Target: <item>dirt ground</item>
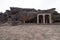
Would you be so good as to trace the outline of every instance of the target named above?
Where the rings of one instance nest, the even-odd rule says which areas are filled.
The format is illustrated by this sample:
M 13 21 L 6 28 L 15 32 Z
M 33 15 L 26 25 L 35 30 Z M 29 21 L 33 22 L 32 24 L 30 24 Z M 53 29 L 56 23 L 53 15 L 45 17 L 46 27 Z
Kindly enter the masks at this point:
M 14 26 L 10 26 L 6 25 L 8 26 L 0 26 L 0 40 L 60 40 L 60 25 L 22 25 Z

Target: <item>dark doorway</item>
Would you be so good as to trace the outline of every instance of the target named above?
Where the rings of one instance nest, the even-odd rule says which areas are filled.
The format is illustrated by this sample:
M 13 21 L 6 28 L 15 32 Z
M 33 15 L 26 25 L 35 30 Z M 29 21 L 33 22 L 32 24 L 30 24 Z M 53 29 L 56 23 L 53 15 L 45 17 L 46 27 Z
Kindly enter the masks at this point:
M 48 25 L 49 21 L 49 15 L 45 15 L 45 23 L 47 23 Z
M 39 15 L 39 23 L 43 23 L 43 15 Z
M 35 17 L 31 19 L 26 21 L 24 22 L 26 23 L 37 23 L 37 17 Z

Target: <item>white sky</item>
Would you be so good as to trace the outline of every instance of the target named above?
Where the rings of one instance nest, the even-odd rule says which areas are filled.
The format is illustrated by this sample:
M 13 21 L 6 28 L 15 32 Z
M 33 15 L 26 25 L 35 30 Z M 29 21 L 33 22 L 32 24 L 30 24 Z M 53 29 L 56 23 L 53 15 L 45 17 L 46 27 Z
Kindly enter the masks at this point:
M 7 9 L 9 9 L 9 7 L 20 7 L 25 8 L 29 8 L 42 9 L 42 10 L 45 9 L 56 8 L 56 9 L 60 14 L 60 0 L 0 0 L 0 12 L 3 12 Z

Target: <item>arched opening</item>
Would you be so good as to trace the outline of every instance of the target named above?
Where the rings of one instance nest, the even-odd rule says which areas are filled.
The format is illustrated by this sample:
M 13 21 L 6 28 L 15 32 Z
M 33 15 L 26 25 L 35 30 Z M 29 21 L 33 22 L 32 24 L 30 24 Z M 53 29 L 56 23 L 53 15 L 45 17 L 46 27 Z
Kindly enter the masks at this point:
M 45 15 L 45 23 L 49 23 L 49 15 Z
M 43 15 L 39 15 L 39 23 L 43 23 Z

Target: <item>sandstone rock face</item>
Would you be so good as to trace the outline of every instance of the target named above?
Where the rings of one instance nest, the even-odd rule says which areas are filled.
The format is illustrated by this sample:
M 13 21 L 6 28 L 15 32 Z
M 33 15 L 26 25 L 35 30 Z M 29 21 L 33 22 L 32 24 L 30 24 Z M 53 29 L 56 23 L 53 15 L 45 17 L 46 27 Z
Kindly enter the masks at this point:
M 21 25 L 17 26 L 6 26 L 0 27 L 0 40 L 60 40 L 60 25 Z

